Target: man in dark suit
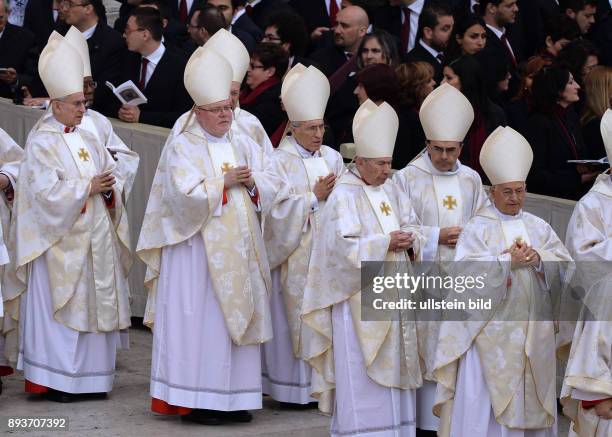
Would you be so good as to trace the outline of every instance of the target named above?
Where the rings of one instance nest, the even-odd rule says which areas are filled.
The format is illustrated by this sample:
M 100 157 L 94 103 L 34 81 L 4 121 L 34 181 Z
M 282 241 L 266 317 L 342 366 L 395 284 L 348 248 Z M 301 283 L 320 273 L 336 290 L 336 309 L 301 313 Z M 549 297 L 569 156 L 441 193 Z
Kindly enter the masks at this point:
M 337 23 L 333 30 L 334 45 L 315 51 L 310 57 L 312 60 L 326 76 L 330 77 L 354 55 L 356 54 L 361 41 L 365 35 L 369 26 L 369 22 L 367 14 L 361 7 L 355 6 L 350 6 L 337 13 Z
M 190 55 L 196 48 L 204 45 L 212 35 L 214 35 L 218 30 L 227 28 L 224 16 L 218 8 L 209 4 L 201 4 L 192 16 L 188 30 L 190 35 L 191 43 L 185 49 L 186 53 Z
M 171 17 L 178 20 L 186 26 L 188 25 L 190 19 L 197 8 L 200 2 L 199 0 L 165 0 L 168 5 Z
M 239 31 L 248 34 L 258 43 L 263 37 L 263 33 L 262 29 L 258 27 L 248 15 L 245 8 L 246 0 L 208 0 L 207 3 L 218 7 L 224 15 L 225 19 L 229 26 L 228 30 L 238 37 L 240 36 L 234 32 Z
M 87 41 L 88 46 L 93 80 L 101 85 L 96 88 L 94 101 L 95 109 L 102 109 L 113 97 L 104 84 L 108 80 L 116 86 L 126 54 L 125 43 L 120 34 L 106 24 L 105 10 L 102 0 L 89 0 L 88 4 L 64 2 L 61 5 L 66 23 L 75 27 L 82 32 Z
M 287 53 L 289 57 L 289 69 L 298 63 L 308 67 L 313 62 L 303 56 L 309 41 L 309 38 L 304 21 L 301 16 L 291 10 L 282 9 L 268 16 L 268 24 L 265 28 L 264 37 L 261 42 L 267 42 L 279 44 Z
M 338 13 L 341 9 L 341 0 L 329 0 L 329 6 L 325 0 L 290 0 L 289 3 L 303 18 L 307 26 L 309 34 L 313 37 L 313 32 L 325 30 L 328 31 L 335 25 Z
M 424 8 L 428 6 L 432 2 L 429 0 L 390 0 L 388 5 L 377 10 L 373 15 L 373 23 L 374 27 L 385 30 L 396 37 L 400 42 L 399 51 L 403 59 L 417 44 L 418 40 L 417 36 L 418 32 L 420 16 Z
M 419 25 L 417 37 L 420 37 L 417 41 L 414 48 L 410 51 L 406 57 L 407 62 L 423 61 L 428 63 L 434 68 L 434 79 L 437 83 L 441 82 L 443 74 L 444 51 L 448 45 L 454 24 L 454 19 L 450 8 L 441 4 L 432 4 L 424 8 L 419 18 Z
M 35 34 L 36 40 L 36 46 L 40 52 L 45 46 L 49 37 L 54 29 L 63 35 L 68 30 L 68 26 L 60 15 L 59 10 L 59 1 L 49 0 L 29 0 L 25 10 L 23 27 Z
M 561 13 L 576 21 L 583 35 L 587 34 L 594 23 L 597 10 L 597 0 L 559 0 L 559 2 Z
M 521 36 L 518 28 L 510 28 L 516 21 L 519 10 L 516 0 L 480 0 L 480 12 L 486 24 L 487 41 L 484 49 L 476 55 L 483 66 L 490 65 L 498 65 L 506 63 L 509 68 L 511 76 L 509 90 L 507 94 L 510 96 L 514 95 L 520 86 L 520 79 L 517 66 L 522 61 L 522 54 L 520 42 Z M 515 36 L 511 35 L 515 30 Z
M 9 98 L 13 97 L 20 84 L 20 76 L 24 73 L 28 59 L 35 44 L 35 36 L 30 31 L 8 23 L 8 18 L 10 10 L 7 6 L 6 0 L 0 0 L 0 66 L 3 70 L 0 71 L 0 96 Z
M 161 17 L 157 10 L 147 7 L 140 7 L 133 10 L 127 22 L 124 34 L 130 52 L 126 58 L 122 76 L 121 82 L 130 80 L 139 87 L 149 102 L 140 106 L 124 105 L 119 108 L 116 103 L 107 114 L 129 123 L 143 123 L 166 127 L 172 127 L 177 118 L 191 107 L 192 103 L 183 84 L 183 78 L 186 62 L 186 58 L 180 53 L 171 48 L 166 48 L 161 41 L 163 27 Z

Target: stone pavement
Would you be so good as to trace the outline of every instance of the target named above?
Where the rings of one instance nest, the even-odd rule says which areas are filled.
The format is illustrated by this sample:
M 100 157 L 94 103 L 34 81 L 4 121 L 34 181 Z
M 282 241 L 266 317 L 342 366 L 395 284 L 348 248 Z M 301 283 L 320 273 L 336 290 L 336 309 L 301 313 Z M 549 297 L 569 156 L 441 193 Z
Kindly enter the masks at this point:
M 254 418 L 252 423 L 211 427 L 181 422 L 179 418 L 154 414 L 150 410 L 149 383 L 152 335 L 148 329 L 131 329 L 130 334 L 130 350 L 118 350 L 117 373 L 113 390 L 107 400 L 91 400 L 69 404 L 60 404 L 43 400 L 37 395 L 28 395 L 23 390 L 24 386 L 22 372 L 3 378 L 4 390 L 0 398 L 0 436 L 19 436 L 98 437 L 184 437 L 191 436 L 214 437 L 288 437 L 323 437 L 328 435 L 330 419 L 319 413 L 316 409 L 301 411 L 281 409 L 278 403 L 264 396 L 264 409 L 253 411 Z M 69 430 L 54 432 L 31 432 L 19 431 L 5 432 L 3 428 L 7 416 L 55 416 L 69 417 Z

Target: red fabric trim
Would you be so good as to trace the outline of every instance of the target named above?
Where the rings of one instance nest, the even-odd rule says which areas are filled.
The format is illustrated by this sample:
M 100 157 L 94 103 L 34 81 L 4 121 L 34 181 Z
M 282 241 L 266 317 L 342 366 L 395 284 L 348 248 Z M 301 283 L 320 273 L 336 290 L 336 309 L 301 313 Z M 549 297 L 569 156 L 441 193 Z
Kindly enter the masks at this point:
M 254 196 L 249 195 L 253 204 L 257 206 L 259 199 L 258 191 L 257 190 Z
M 87 203 L 85 203 L 81 211 L 81 215 L 82 214 L 86 213 L 87 207 Z
M 248 105 L 254 103 L 258 96 L 270 88 L 281 82 L 277 77 L 273 77 L 258 85 L 255 89 L 251 90 L 245 89 L 241 94 L 239 99 L 240 105 Z
M 222 201 L 222 205 L 226 205 L 228 201 L 226 190 L 224 187 Z
M 155 398 L 151 398 L 151 410 L 156 413 L 170 415 L 186 415 L 192 412 L 194 410 L 191 408 L 171 405 L 162 400 Z
M 289 120 L 285 120 L 287 121 L 282 122 L 270 137 L 271 142 L 273 146 L 273 147 L 277 148 L 280 143 L 283 134 L 285 130 Z
M 13 374 L 14 372 L 13 368 L 12 368 L 8 366 L 0 366 L 0 377 L 3 376 L 7 376 Z
M 608 400 L 612 399 L 612 398 L 607 398 L 605 399 L 589 401 L 583 400 L 581 402 L 583 410 L 584 409 L 588 409 L 592 408 L 601 403 Z
M 30 381 L 26 379 L 25 382 L 25 392 L 28 393 L 33 393 L 40 394 L 45 393 L 49 391 L 49 388 L 45 386 L 39 385 Z
M 111 194 L 110 198 L 103 196 L 103 199 L 107 208 L 110 209 L 114 209 L 115 207 L 115 199 L 114 192 L 111 192 Z

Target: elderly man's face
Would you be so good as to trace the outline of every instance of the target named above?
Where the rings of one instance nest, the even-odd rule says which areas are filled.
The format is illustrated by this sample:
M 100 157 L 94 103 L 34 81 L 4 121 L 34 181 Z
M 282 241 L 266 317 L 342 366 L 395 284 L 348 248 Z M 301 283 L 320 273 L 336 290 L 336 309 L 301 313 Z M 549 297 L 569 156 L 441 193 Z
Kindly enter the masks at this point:
M 311 121 L 298 122 L 297 126 L 291 126 L 291 132 L 298 144 L 299 144 L 306 149 L 312 152 L 318 151 L 322 144 L 325 131 L 325 126 L 323 120 L 311 120 Z
M 232 121 L 232 113 L 231 100 L 229 99 L 207 105 L 201 106 L 195 108 L 196 117 L 201 127 L 210 134 L 216 137 L 221 137 L 227 133 L 230 130 Z
M 491 192 L 495 206 L 501 213 L 514 216 L 520 212 L 524 205 L 526 194 L 526 186 L 525 182 L 508 182 L 510 183 L 499 184 L 492 187 Z
M 385 183 L 391 174 L 392 157 L 370 158 L 357 157 L 355 161 L 358 171 L 365 182 L 373 186 L 379 186 Z
M 74 93 L 61 99 L 52 100 L 52 110 L 55 117 L 58 121 L 66 126 L 75 126 L 80 124 L 86 111 L 87 100 L 82 92 Z

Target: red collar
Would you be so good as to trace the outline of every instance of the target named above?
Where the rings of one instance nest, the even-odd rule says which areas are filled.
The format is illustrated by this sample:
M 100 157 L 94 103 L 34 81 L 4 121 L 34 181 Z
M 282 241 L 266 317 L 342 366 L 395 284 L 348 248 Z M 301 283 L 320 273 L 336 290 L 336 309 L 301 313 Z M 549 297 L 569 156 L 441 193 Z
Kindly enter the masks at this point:
M 65 126 L 64 129 L 64 133 L 70 133 L 74 132 L 76 128 L 75 126 L 71 127 Z
M 255 101 L 257 97 L 270 88 L 281 82 L 277 77 L 273 77 L 258 85 L 255 89 L 251 90 L 245 89 L 240 97 L 240 105 L 247 105 L 251 104 Z

